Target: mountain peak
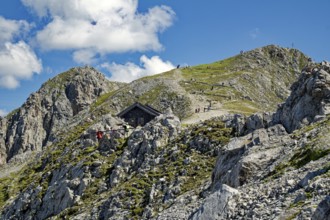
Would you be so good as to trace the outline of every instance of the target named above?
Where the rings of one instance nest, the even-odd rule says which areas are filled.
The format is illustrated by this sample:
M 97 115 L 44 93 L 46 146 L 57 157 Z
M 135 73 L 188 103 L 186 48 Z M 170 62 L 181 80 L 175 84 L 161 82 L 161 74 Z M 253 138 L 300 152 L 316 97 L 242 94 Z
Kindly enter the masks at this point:
M 108 81 L 103 74 L 92 67 L 76 67 L 58 75 L 44 83 L 38 91 L 31 94 L 22 106 L 8 117 L 8 122 L 3 128 L 6 132 L 5 138 L 6 142 L 7 153 L 4 153 L 7 161 L 12 160 L 15 156 L 27 154 L 33 151 L 39 151 L 50 142 L 56 139 L 55 133 L 67 125 L 74 116 L 85 110 L 102 95 L 118 89 L 123 84 Z M 19 156 L 20 160 L 26 158 L 23 156 Z

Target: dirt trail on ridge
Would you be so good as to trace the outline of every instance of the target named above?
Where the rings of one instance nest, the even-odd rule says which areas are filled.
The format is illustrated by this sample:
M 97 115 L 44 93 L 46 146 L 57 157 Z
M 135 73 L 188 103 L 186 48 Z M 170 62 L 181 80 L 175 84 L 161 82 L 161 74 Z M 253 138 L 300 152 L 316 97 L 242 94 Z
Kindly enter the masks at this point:
M 191 105 L 193 112 L 194 110 L 199 108 L 201 112 L 197 113 L 194 112 L 191 116 L 187 118 L 182 121 L 183 124 L 192 124 L 207 120 L 211 118 L 216 117 L 227 114 L 229 113 L 226 110 L 222 109 L 222 107 L 221 103 L 216 102 L 212 102 L 212 106 L 211 106 L 210 110 L 206 110 L 210 103 L 204 96 L 198 94 L 196 95 L 188 93 L 187 92 L 179 83 L 180 81 L 184 81 L 185 80 L 182 75 L 182 71 L 179 69 L 175 69 L 174 72 L 174 78 L 175 78 L 174 82 L 171 86 L 174 90 L 179 91 L 179 92 L 188 96 L 191 101 Z M 205 112 L 204 110 L 205 107 Z

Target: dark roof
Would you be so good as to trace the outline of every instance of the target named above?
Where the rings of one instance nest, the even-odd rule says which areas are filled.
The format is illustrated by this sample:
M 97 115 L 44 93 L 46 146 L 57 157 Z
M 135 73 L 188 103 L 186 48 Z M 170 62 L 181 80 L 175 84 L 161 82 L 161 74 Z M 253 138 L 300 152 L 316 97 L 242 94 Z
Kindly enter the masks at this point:
M 152 107 L 148 105 L 144 105 L 138 102 L 135 102 L 134 104 L 128 107 L 116 115 L 119 117 L 121 117 L 136 107 L 139 108 L 144 111 L 150 114 L 150 115 L 157 116 L 158 116 L 162 113 Z

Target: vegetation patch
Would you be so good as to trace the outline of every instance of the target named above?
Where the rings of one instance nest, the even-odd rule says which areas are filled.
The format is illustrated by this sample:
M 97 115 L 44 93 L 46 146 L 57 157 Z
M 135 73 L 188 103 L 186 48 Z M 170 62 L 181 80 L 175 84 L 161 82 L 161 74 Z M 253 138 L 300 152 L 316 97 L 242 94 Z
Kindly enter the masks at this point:
M 290 165 L 296 168 L 300 168 L 302 167 L 311 161 L 314 161 L 319 159 L 329 154 L 330 153 L 330 149 L 320 149 L 309 146 L 310 147 L 306 147 L 303 151 L 295 153 L 293 156 L 290 160 Z
M 114 95 L 117 91 L 111 91 L 113 92 L 106 93 L 102 95 L 99 97 L 98 98 L 91 106 L 91 109 L 92 111 L 107 101 L 110 97 Z
M 231 112 L 240 113 L 247 115 L 251 115 L 259 111 L 260 110 L 256 104 L 250 101 L 246 100 L 234 100 L 236 101 L 232 101 L 223 103 L 223 108 Z
M 208 138 L 210 141 L 215 142 L 219 144 L 224 145 L 228 143 L 231 136 L 230 134 L 232 133 L 232 128 L 227 128 L 225 127 L 223 122 L 222 121 L 212 120 L 208 120 L 203 123 L 203 126 L 193 128 L 192 131 L 192 135 L 194 136 L 198 136 L 200 135 Z

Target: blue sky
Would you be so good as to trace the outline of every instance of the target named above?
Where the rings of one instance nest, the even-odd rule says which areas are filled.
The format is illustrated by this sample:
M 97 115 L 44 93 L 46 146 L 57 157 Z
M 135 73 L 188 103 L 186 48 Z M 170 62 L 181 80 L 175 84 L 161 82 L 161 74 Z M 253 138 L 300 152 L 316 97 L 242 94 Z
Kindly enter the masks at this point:
M 0 115 L 4 115 L 23 104 L 28 96 L 39 89 L 42 83 L 62 72 L 76 66 L 91 65 L 101 71 L 111 80 L 124 81 L 128 82 L 140 77 L 165 71 L 177 65 L 194 65 L 212 62 L 236 55 L 241 50 L 249 50 L 271 44 L 297 48 L 316 61 L 330 60 L 330 25 L 330 0 L 249 0 L 207 0 L 203 1 L 181 0 L 100 0 L 96 1 L 88 0 L 1 0 L 0 5 Z

